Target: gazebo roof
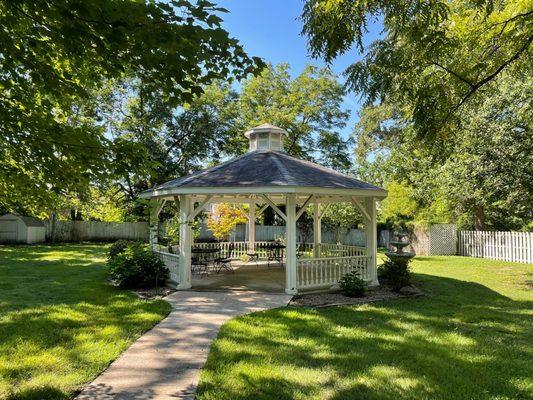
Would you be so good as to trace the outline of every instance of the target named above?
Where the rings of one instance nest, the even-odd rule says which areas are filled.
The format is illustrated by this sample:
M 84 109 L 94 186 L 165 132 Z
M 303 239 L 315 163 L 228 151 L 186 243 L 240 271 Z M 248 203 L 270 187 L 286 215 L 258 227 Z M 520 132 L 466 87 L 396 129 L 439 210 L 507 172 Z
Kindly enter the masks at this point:
M 250 152 L 221 164 L 165 183 L 143 193 L 142 197 L 155 197 L 185 193 L 244 193 L 246 189 L 247 193 L 272 192 L 302 192 L 315 193 L 315 191 L 330 192 L 340 194 L 385 197 L 386 191 L 376 186 L 363 182 L 352 177 L 314 163 L 293 157 L 281 151 L 265 150 L 258 150 Z

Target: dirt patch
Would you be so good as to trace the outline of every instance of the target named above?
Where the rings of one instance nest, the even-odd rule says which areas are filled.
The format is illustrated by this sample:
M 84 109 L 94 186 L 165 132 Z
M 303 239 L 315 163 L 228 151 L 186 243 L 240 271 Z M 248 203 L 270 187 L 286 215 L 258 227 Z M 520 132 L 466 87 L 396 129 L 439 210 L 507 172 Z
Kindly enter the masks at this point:
M 175 289 L 167 286 L 161 288 L 155 289 L 143 289 L 133 290 L 133 294 L 134 293 L 140 298 L 144 300 L 149 300 L 160 299 L 176 291 Z
M 329 293 L 320 293 L 295 295 L 289 304 L 289 306 L 295 307 L 326 307 L 342 305 L 352 305 L 370 303 L 379 301 L 403 298 L 410 298 L 419 297 L 425 295 L 420 290 L 412 286 L 408 287 L 412 290 L 404 291 L 409 293 L 399 293 L 395 292 L 389 287 L 385 285 L 381 285 L 378 287 L 369 288 L 365 296 L 356 298 L 344 296 L 341 292 Z

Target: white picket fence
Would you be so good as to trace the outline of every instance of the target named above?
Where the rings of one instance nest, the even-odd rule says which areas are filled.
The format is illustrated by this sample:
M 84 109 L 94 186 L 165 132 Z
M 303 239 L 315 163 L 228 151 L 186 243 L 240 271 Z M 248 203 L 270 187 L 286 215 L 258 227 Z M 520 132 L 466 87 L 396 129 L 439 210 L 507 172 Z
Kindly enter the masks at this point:
M 533 232 L 502 232 L 480 231 L 458 231 L 458 255 L 500 260 L 513 262 L 528 263 L 533 263 Z

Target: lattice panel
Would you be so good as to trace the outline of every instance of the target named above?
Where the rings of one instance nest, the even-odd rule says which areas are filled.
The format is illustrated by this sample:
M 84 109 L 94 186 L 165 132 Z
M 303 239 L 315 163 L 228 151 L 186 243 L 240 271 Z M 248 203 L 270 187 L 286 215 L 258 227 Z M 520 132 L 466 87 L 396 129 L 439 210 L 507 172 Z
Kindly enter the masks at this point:
M 457 250 L 457 235 L 456 226 L 453 224 L 435 224 L 430 227 L 429 238 L 429 255 L 455 255 Z

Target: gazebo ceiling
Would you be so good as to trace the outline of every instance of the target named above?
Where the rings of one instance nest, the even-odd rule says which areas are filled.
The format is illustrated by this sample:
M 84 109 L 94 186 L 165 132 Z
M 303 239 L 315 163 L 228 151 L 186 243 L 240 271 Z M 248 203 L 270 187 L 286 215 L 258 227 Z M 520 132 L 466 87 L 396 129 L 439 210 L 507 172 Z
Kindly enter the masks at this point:
M 254 150 L 216 166 L 162 184 L 142 193 L 141 197 L 147 198 L 156 197 L 165 197 L 182 194 L 202 195 L 217 194 L 229 195 L 233 194 L 298 193 L 304 194 L 371 197 L 382 198 L 387 196 L 386 191 L 376 186 L 363 182 L 352 177 L 314 163 L 293 157 L 282 151 L 267 150 Z M 246 133 L 257 132 L 281 136 L 282 129 L 269 124 L 264 124 Z

